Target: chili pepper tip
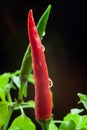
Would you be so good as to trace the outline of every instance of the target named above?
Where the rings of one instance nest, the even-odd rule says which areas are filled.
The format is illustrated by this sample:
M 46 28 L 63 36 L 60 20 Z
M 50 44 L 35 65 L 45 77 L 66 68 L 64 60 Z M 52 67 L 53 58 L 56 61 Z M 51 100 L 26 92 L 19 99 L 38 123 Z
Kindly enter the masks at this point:
M 28 32 L 31 32 L 29 30 L 33 29 L 32 28 L 32 26 L 35 26 L 35 24 L 33 16 L 33 11 L 31 10 L 29 10 L 28 19 Z
M 33 15 L 33 11 L 31 10 L 29 10 L 29 17 Z

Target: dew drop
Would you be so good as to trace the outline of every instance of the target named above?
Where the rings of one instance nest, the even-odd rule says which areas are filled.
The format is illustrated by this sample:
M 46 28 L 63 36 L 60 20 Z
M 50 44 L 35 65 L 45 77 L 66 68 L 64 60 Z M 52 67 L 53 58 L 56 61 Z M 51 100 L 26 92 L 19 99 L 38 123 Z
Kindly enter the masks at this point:
M 44 38 L 45 34 L 45 30 L 42 35 Z
M 51 88 L 53 86 L 53 82 L 49 77 L 49 87 Z
M 45 51 L 45 47 L 46 46 L 42 45 L 43 53 Z

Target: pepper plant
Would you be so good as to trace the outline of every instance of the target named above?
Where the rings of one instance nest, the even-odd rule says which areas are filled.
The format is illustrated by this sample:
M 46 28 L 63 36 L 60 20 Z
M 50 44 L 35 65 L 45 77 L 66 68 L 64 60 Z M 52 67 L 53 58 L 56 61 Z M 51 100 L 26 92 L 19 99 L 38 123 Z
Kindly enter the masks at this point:
M 7 72 L 3 74 L 0 75 L 0 130 L 37 130 L 36 126 L 32 121 L 31 117 L 28 117 L 25 112 L 26 107 L 27 109 L 31 108 L 34 109 L 35 113 L 35 119 L 39 124 L 41 126 L 42 130 L 87 130 L 87 115 L 83 115 L 83 110 L 87 111 L 87 95 L 80 93 L 77 94 L 80 100 L 79 103 L 82 103 L 84 108 L 80 109 L 75 108 L 70 110 L 70 112 L 62 119 L 64 120 L 54 120 L 52 110 L 53 105 L 52 104 L 52 92 L 50 89 L 52 82 L 49 77 L 49 75 L 45 57 L 44 52 L 44 48 L 41 42 L 45 33 L 46 29 L 46 27 L 50 12 L 51 8 L 51 5 L 49 5 L 46 10 L 41 17 L 37 25 L 36 27 L 36 25 L 33 16 L 33 11 L 31 10 L 29 11 L 28 18 L 28 24 L 27 22 L 28 30 L 28 35 L 30 44 L 28 46 L 26 51 L 21 65 L 20 70 L 17 70 L 13 73 Z M 25 101 L 27 97 L 28 93 L 27 94 L 28 84 L 29 82 L 33 84 L 35 87 L 34 86 L 35 92 L 35 100 L 31 100 Z M 11 121 L 12 114 L 17 110 L 18 110 L 22 113 L 21 114 Z M 18 90 L 18 94 L 17 98 L 13 99 L 11 93 L 12 88 L 14 92 Z M 32 72 L 33 69 L 33 74 Z

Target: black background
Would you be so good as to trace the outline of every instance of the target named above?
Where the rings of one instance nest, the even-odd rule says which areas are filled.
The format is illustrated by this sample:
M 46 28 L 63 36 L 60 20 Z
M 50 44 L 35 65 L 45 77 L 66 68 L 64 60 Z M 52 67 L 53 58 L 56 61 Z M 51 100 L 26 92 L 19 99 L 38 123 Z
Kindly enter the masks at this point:
M 37 23 L 40 17 L 50 3 L 52 5 L 52 9 L 51 12 L 47 26 L 46 33 L 46 35 L 42 41 L 46 48 L 45 52 L 48 66 L 49 70 L 49 74 L 54 83 L 52 90 L 53 90 L 54 103 L 54 107 L 53 111 L 55 120 L 56 119 L 62 119 L 64 115 L 68 113 L 71 108 L 76 107 L 82 107 L 79 105 L 77 105 L 78 100 L 77 93 L 80 92 L 87 94 L 87 45 L 86 47 L 87 42 L 87 38 L 86 34 L 87 30 L 87 10 L 86 3 L 85 1 L 73 0 L 70 1 L 68 0 L 25 0 L 27 1 L 21 0 L 7 0 L 9 1 L 3 0 L 0 5 L 0 20 L 0 30 L 1 34 L 0 45 L 0 74 L 8 71 L 12 72 L 20 68 L 21 63 L 23 56 L 28 44 L 27 25 L 27 17 L 29 9 L 33 9 L 34 16 L 36 23 Z M 32 89 L 31 91 L 32 95 L 34 95 Z M 31 116 L 34 114 L 30 114 Z M 28 114 L 28 109 L 27 112 Z

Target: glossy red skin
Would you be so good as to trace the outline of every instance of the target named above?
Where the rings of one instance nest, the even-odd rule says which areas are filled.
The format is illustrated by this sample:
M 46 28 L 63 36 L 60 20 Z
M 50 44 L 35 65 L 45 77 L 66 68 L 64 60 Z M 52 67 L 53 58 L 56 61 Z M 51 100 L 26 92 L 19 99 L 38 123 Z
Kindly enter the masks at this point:
M 32 63 L 33 70 L 35 81 L 35 114 L 36 118 L 42 121 L 43 121 L 50 118 L 51 117 L 52 109 L 52 98 L 50 92 L 49 82 L 49 78 L 48 71 L 45 58 L 43 50 L 42 45 L 40 38 L 38 34 L 37 28 L 36 28 L 33 16 L 32 10 L 29 11 L 28 20 L 28 33 L 31 47 Z

